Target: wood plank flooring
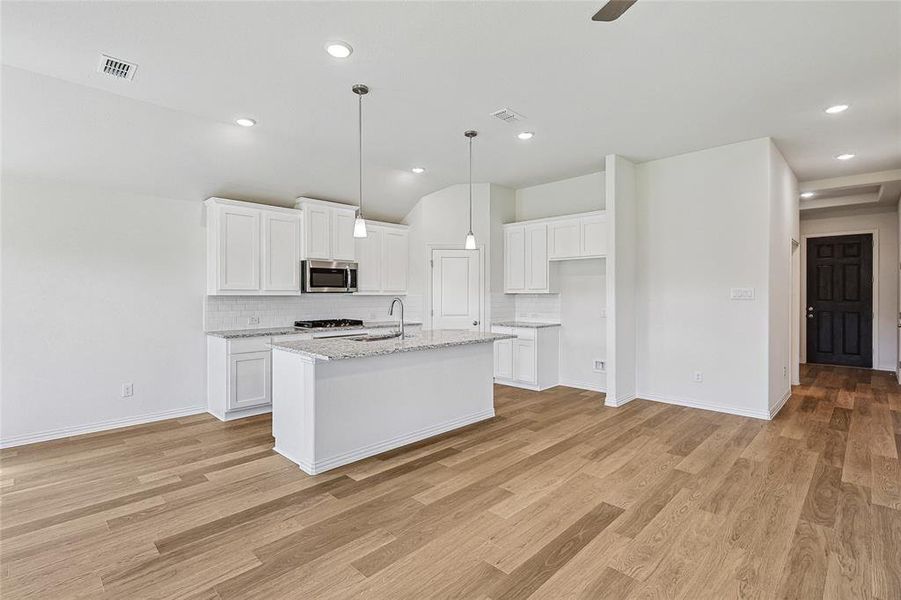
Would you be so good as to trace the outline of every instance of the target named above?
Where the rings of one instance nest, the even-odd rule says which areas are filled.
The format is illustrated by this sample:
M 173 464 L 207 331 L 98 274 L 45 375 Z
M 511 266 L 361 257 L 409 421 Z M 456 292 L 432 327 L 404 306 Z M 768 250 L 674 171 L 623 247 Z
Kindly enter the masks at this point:
M 496 387 L 497 418 L 312 478 L 273 452 L 268 415 L 223 424 L 204 415 L 0 451 L 0 595 L 4 598 L 188 598 L 196 600 L 311 598 L 534 600 L 681 598 L 814 598 L 898 600 L 901 596 L 901 392 L 891 374 L 843 368 L 804 367 L 802 382 L 777 418 L 769 422 L 637 400 L 617 409 L 602 406 L 603 395 L 561 387 L 542 393 Z

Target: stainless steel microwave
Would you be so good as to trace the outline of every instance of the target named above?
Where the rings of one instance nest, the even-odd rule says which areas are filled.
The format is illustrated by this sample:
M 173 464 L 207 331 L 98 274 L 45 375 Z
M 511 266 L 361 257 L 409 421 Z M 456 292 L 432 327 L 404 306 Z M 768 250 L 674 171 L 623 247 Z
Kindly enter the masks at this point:
M 357 274 L 358 266 L 356 262 L 342 261 L 306 260 L 301 262 L 302 284 L 302 291 L 308 293 L 348 293 L 357 291 Z

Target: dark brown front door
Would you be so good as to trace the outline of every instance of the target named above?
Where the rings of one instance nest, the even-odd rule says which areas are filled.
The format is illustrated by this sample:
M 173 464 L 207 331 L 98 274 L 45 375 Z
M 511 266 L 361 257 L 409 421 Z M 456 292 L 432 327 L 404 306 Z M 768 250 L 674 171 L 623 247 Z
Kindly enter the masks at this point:
M 873 288 L 872 269 L 873 241 L 871 233 L 807 239 L 807 303 L 806 307 L 807 335 L 807 362 L 872 368 L 872 304 Z

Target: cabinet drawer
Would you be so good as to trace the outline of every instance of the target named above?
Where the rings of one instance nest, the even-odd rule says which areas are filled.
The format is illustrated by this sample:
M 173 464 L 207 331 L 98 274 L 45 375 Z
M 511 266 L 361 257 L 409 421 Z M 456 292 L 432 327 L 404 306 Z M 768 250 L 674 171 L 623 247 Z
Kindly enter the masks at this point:
M 533 328 L 528 328 L 519 327 L 515 328 L 512 328 L 512 334 L 517 336 L 517 338 L 527 340 L 532 340 L 536 339 L 536 335 L 537 329 Z
M 228 347 L 229 354 L 253 352 L 262 352 L 270 350 L 269 345 L 272 339 L 267 336 L 260 336 L 262 337 L 240 338 L 229 340 Z

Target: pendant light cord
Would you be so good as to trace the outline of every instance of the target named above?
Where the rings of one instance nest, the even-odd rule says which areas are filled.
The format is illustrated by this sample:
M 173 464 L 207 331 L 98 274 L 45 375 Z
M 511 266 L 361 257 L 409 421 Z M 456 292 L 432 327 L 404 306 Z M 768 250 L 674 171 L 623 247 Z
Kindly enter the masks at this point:
M 362 189 L 362 95 L 358 95 L 358 137 L 359 145 L 358 149 L 359 167 L 359 213 L 361 219 L 363 217 L 362 204 L 363 204 Z
M 469 137 L 469 233 L 472 233 L 472 137 Z

